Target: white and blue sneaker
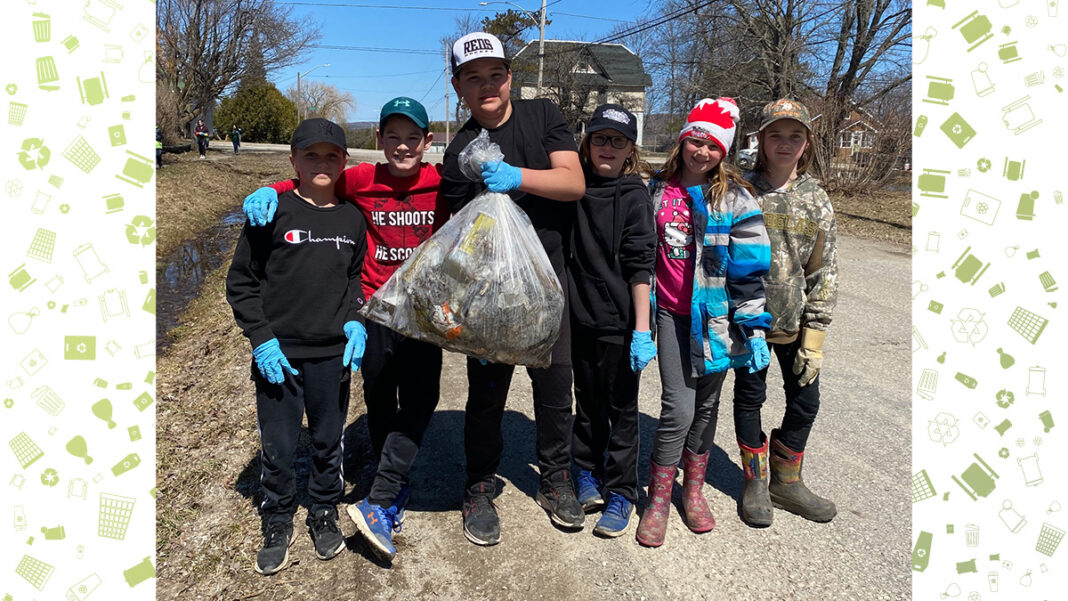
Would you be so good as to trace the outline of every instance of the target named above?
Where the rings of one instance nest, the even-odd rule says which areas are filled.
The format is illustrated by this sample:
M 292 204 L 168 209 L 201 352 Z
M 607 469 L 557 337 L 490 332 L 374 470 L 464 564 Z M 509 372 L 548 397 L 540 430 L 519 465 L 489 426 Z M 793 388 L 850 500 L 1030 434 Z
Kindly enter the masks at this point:
M 357 529 L 375 555 L 384 560 L 390 561 L 396 556 L 396 549 L 392 541 L 393 532 L 400 530 L 400 526 L 395 524 L 395 516 L 391 510 L 371 503 L 365 498 L 357 504 L 348 506 L 347 511 L 350 517 L 357 527 Z
M 616 537 L 623 535 L 629 525 L 631 515 L 633 511 L 633 504 L 617 493 L 609 493 L 606 508 L 597 522 L 593 532 L 599 536 Z

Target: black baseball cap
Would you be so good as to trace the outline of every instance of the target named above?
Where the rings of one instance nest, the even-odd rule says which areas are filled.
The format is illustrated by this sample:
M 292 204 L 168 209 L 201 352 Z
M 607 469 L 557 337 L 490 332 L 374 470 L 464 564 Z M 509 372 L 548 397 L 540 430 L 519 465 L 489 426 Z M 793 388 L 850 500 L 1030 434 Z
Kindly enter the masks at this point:
M 637 141 L 637 119 L 635 115 L 619 104 L 605 104 L 597 107 L 594 112 L 586 129 L 587 133 L 591 133 L 602 130 L 609 129 L 617 130 L 633 143 Z
M 301 122 L 296 129 L 291 139 L 290 146 L 300 149 L 304 149 L 316 143 L 327 142 L 339 147 L 348 155 L 345 135 L 343 129 L 335 123 L 323 118 L 311 118 Z
M 401 115 L 411 120 L 422 130 L 427 131 L 429 126 L 429 120 L 424 106 L 416 100 L 411 98 L 401 96 L 393 99 L 385 103 L 381 109 L 379 125 L 380 129 L 384 126 L 387 118 L 393 115 Z

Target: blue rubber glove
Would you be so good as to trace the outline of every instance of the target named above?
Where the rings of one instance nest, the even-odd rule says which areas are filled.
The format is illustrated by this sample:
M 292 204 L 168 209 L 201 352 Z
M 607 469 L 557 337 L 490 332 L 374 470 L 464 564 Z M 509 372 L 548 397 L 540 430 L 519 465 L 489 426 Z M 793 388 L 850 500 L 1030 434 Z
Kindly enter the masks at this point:
M 770 353 L 765 339 L 761 337 L 752 337 L 747 340 L 746 347 L 750 352 L 751 356 L 746 362 L 749 373 L 755 373 L 767 368 L 770 362 Z
M 657 349 L 655 344 L 652 339 L 650 331 L 634 331 L 630 348 L 630 366 L 634 372 L 638 372 L 645 368 L 648 364 L 657 354 Z
M 505 193 L 519 188 L 522 180 L 521 170 L 503 161 L 493 161 L 482 164 L 482 178 L 491 192 Z
M 267 187 L 261 187 L 246 197 L 243 204 L 243 211 L 250 224 L 254 226 L 262 226 L 272 222 L 278 205 L 278 194 L 273 188 Z
M 292 367 L 281 350 L 277 339 L 273 338 L 253 349 L 253 357 L 262 376 L 269 382 L 273 384 L 283 384 L 285 376 L 283 370 L 288 370 L 293 376 L 298 375 L 298 371 Z
M 347 366 L 351 365 L 352 372 L 357 372 L 361 366 L 366 347 L 367 332 L 363 324 L 357 321 L 349 321 L 344 324 L 343 329 L 348 341 L 346 345 L 343 357 L 343 365 Z

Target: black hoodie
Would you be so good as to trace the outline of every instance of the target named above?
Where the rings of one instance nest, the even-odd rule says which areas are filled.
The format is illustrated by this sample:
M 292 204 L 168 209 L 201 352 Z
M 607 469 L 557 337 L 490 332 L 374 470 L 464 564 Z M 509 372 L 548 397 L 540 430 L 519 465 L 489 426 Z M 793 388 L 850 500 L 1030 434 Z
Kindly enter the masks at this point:
M 633 304 L 630 289 L 632 283 L 650 283 L 655 264 L 656 237 L 653 210 L 648 189 L 639 176 L 632 174 L 613 179 L 586 173 L 586 194 L 577 203 L 567 268 L 569 285 L 568 298 L 573 324 L 596 331 L 600 340 L 622 343 L 624 335 L 634 328 Z

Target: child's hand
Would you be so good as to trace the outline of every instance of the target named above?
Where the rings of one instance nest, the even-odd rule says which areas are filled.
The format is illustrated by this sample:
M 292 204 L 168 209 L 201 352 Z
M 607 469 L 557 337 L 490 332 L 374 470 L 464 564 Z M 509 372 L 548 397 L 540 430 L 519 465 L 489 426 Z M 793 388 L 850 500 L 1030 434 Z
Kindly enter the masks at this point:
M 822 346 L 827 332 L 808 328 L 803 328 L 801 336 L 801 343 L 796 356 L 792 370 L 794 374 L 798 376 L 798 384 L 803 387 L 808 385 L 818 376 L 822 363 Z
M 482 164 L 482 178 L 491 192 L 504 193 L 520 188 L 522 177 L 521 170 L 503 161 L 492 161 Z
M 749 373 L 756 373 L 767 368 L 770 362 L 770 353 L 765 339 L 761 337 L 751 337 L 746 342 L 746 348 L 750 351 L 751 355 L 746 363 Z
M 362 323 L 355 321 L 349 321 L 344 324 L 343 329 L 348 341 L 346 345 L 343 357 L 343 365 L 348 367 L 351 363 L 351 368 L 353 372 L 357 372 L 361 366 L 366 347 L 367 331 Z
M 272 221 L 276 211 L 278 203 L 278 194 L 273 188 L 267 187 L 261 187 L 246 197 L 243 204 L 243 211 L 250 224 L 254 226 L 263 226 Z
M 637 373 L 646 367 L 651 360 L 656 356 L 657 352 L 656 345 L 652 340 L 650 331 L 634 331 L 630 348 L 630 365 L 633 371 Z
M 273 338 L 253 349 L 253 357 L 262 376 L 270 383 L 278 385 L 284 382 L 284 370 L 288 371 L 293 375 L 299 375 L 298 371 L 292 367 L 281 350 L 277 339 Z

